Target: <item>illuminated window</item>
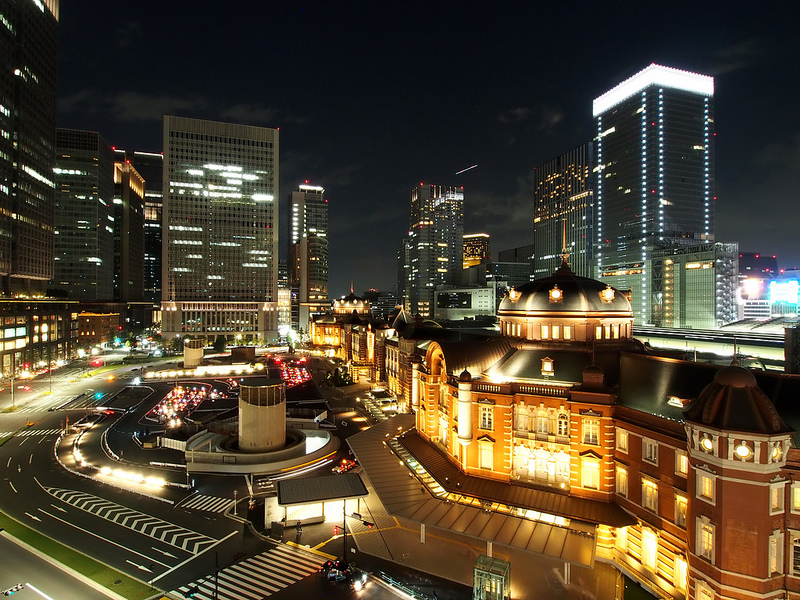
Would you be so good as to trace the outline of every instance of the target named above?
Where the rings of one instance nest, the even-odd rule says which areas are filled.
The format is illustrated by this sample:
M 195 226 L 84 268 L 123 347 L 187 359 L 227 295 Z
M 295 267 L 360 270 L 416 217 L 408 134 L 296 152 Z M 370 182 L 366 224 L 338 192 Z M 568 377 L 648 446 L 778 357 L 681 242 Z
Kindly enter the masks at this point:
M 489 406 L 481 406 L 480 409 L 480 413 L 479 428 L 483 430 L 487 430 L 491 431 L 493 428 L 493 407 Z
M 582 484 L 584 488 L 595 489 L 599 489 L 599 480 L 600 464 L 599 460 L 593 457 L 583 457 L 581 462 L 582 466 L 581 474 L 582 480 Z
M 572 326 L 565 325 L 563 328 L 563 338 L 566 340 L 570 340 L 572 337 Z
M 486 440 L 482 440 L 480 443 L 480 469 L 493 470 L 493 442 Z
M 714 548 L 715 526 L 710 523 L 706 517 L 698 517 L 696 531 L 696 554 L 714 563 Z
M 612 339 L 619 339 L 619 335 L 620 331 L 619 326 L 618 324 L 613 324 L 611 327 L 611 335 Z
M 616 493 L 627 498 L 628 494 L 628 473 L 626 468 L 620 465 L 616 465 L 616 475 L 615 479 Z
M 792 544 L 792 558 L 791 567 L 793 575 L 800 575 L 800 537 L 793 537 Z
M 792 484 L 791 493 L 792 503 L 791 508 L 792 512 L 800 512 L 800 484 L 795 483 Z
M 652 570 L 656 570 L 657 560 L 658 540 L 655 532 L 648 528 L 643 530 L 642 541 L 642 563 L 648 568 Z
M 554 375 L 554 362 L 552 358 L 546 357 L 541 360 L 542 364 L 541 369 L 542 376 L 551 377 Z
M 658 465 L 658 442 L 649 439 L 643 438 L 642 443 L 642 459 L 653 464 Z
M 770 574 L 783 572 L 783 558 L 782 554 L 783 542 L 783 535 L 779 530 L 775 530 L 769 539 L 768 558 L 768 568 Z
M 781 482 L 781 483 L 772 484 L 770 487 L 770 514 L 774 514 L 783 512 L 784 506 L 784 493 L 785 483 Z
M 549 339 L 550 335 L 550 329 L 549 325 L 541 325 L 541 338 L 544 339 Z
M 627 551 L 627 537 L 628 527 L 623 527 L 616 530 L 616 544 L 617 548 L 623 552 Z
M 599 443 L 599 419 L 595 417 L 583 417 L 582 421 L 583 431 L 583 444 L 598 445 Z
M 548 417 L 546 412 L 541 411 L 537 413 L 536 422 L 536 432 L 540 434 L 545 435 L 549 433 L 548 428 Z
M 713 590 L 709 587 L 707 583 L 699 579 L 695 579 L 697 591 L 696 596 L 697 600 L 714 600 L 714 595 Z
M 595 328 L 595 339 L 602 339 L 603 330 L 602 326 L 598 325 Z
M 696 476 L 696 488 L 697 496 L 713 504 L 715 501 L 715 479 L 713 475 L 701 471 L 697 471 Z
M 569 415 L 562 413 L 558 415 L 557 426 L 558 428 L 557 435 L 561 437 L 569 437 Z
M 685 591 L 687 586 L 688 570 L 687 560 L 676 556 L 674 565 L 673 584 L 680 590 Z
M 680 527 L 685 529 L 687 525 L 687 510 L 688 502 L 686 497 L 680 494 L 675 494 L 675 524 Z
M 652 511 L 657 512 L 658 508 L 658 487 L 656 482 L 650 479 L 642 477 L 642 505 L 643 507 Z
M 628 433 L 625 429 L 616 428 L 616 449 L 627 453 L 628 449 Z
M 686 476 L 688 472 L 688 457 L 686 452 L 681 450 L 676 449 L 675 454 L 675 473 Z

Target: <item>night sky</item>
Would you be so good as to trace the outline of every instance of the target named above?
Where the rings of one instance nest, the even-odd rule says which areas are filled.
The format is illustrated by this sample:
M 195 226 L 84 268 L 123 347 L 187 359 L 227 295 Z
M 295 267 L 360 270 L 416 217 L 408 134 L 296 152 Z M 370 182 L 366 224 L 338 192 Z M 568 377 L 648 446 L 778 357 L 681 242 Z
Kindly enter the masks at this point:
M 305 180 L 325 187 L 330 209 L 330 298 L 374 288 L 392 290 L 396 279 L 396 253 L 408 226 L 410 189 L 420 182 L 465 187 L 465 233 L 491 233 L 492 252 L 532 243 L 532 168 L 589 140 L 593 133 L 592 100 L 652 62 L 715 76 L 717 240 L 739 242 L 741 251 L 777 254 L 780 268 L 800 267 L 800 33 L 800 2 L 781 2 L 403 2 L 157 1 L 61 0 L 58 126 L 99 131 L 110 144 L 128 150 L 160 151 L 163 113 L 280 128 L 281 257 L 284 253 L 286 196 Z M 476 163 L 478 167 L 460 175 L 454 173 Z

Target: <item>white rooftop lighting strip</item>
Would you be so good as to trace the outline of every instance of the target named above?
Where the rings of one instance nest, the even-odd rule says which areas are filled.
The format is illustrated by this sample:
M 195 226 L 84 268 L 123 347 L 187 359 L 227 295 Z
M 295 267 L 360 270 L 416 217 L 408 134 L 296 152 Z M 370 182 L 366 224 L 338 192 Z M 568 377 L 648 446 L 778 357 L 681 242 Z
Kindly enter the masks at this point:
M 714 81 L 713 77 L 653 64 L 613 88 L 593 101 L 593 116 L 597 116 L 602 113 L 646 88 L 653 85 L 691 92 L 706 96 L 713 96 L 714 90 Z
M 309 191 L 316 191 L 325 192 L 324 187 L 319 186 L 305 185 L 300 185 L 298 190 Z

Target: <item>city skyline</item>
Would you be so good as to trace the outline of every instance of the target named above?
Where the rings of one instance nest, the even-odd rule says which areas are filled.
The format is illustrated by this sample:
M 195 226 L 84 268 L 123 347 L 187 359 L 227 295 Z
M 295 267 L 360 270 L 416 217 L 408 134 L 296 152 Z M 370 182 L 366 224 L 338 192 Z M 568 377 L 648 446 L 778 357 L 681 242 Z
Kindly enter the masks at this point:
M 790 26 L 792 7 L 768 7 L 757 14 L 737 11 L 734 4 L 724 16 L 708 7 L 658 9 L 624 5 L 588 8 L 578 14 L 502 8 L 450 11 L 445 4 L 416 13 L 406 7 L 335 11 L 330 7 L 276 6 L 267 11 L 246 2 L 227 8 L 222 15 L 201 2 L 192 14 L 192 28 L 181 28 L 186 16 L 177 6 L 154 12 L 136 1 L 124 13 L 110 4 L 94 2 L 91 10 L 78 13 L 62 6 L 60 30 L 58 126 L 95 129 L 113 144 L 129 150 L 159 151 L 160 118 L 165 113 L 282 128 L 281 197 L 307 179 L 325 187 L 330 203 L 330 298 L 372 287 L 393 288 L 396 248 L 406 232 L 407 192 L 417 181 L 465 187 L 465 231 L 490 233 L 493 253 L 532 242 L 532 168 L 592 139 L 592 100 L 652 62 L 716 77 L 717 240 L 739 242 L 741 250 L 777 255 L 781 267 L 800 266 L 800 252 L 790 239 L 790 220 L 775 218 L 791 207 L 797 177 L 790 173 L 798 151 L 798 133 L 786 122 L 799 76 L 784 68 L 798 52 Z M 270 29 L 269 54 L 258 54 L 247 40 L 259 41 L 263 28 Z M 197 32 L 213 33 L 224 53 L 197 43 Z M 106 68 L 124 55 L 129 69 Z M 163 68 L 165 54 L 181 69 Z M 446 35 L 446 43 L 421 43 L 427 34 L 431 41 Z M 303 29 L 303 45 L 296 46 L 295 32 Z

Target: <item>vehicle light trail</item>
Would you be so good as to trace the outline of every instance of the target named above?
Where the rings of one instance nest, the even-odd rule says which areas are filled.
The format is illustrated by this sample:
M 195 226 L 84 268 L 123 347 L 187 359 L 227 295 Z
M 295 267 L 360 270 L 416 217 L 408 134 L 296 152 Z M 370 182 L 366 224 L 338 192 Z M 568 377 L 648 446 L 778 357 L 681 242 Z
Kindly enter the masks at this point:
M 469 167 L 456 172 L 455 175 L 458 175 L 475 168 L 479 165 L 476 164 Z

